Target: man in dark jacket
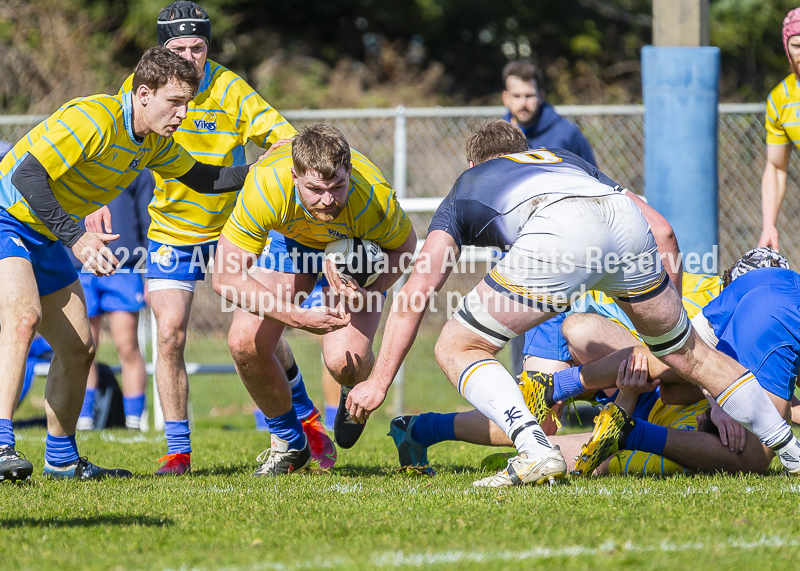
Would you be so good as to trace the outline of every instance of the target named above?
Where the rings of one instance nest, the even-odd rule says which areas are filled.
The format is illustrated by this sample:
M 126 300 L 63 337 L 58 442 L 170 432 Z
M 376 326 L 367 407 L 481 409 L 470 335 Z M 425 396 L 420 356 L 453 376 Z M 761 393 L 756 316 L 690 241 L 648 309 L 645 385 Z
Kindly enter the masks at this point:
M 503 68 L 503 78 L 505 89 L 502 95 L 502 100 L 508 111 L 503 118 L 523 130 L 531 149 L 546 147 L 562 148 L 579 156 L 594 166 L 596 165 L 590 145 L 582 133 L 574 124 L 560 116 L 550 104 L 546 102 L 543 88 L 541 71 L 532 63 L 519 60 L 512 60 Z
M 560 116 L 545 99 L 541 70 L 532 63 L 519 60 L 512 60 L 503 68 L 503 78 L 505 89 L 502 95 L 503 102 L 508 110 L 503 119 L 516 125 L 524 132 L 530 149 L 545 147 L 565 149 L 577 155 L 592 165 L 597 166 L 589 143 L 577 126 Z M 524 335 L 511 340 L 512 366 L 515 375 L 521 374 L 523 366 Z

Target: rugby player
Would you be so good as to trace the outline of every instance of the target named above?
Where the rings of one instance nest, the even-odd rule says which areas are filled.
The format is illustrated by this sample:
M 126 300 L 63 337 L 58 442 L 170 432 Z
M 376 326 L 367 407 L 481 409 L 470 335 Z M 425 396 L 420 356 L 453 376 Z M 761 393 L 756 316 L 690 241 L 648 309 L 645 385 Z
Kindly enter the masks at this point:
M 800 444 L 751 372 L 730 358 L 708 347 L 694 332 L 676 290 L 662 266 L 656 241 L 646 220 L 652 211 L 591 165 L 566 151 L 541 149 L 530 151 L 519 131 L 509 124 L 498 120 L 484 125 L 466 142 L 470 168 L 462 174 L 434 216 L 420 258 L 390 313 L 376 366 L 370 379 L 351 391 L 346 404 L 353 419 L 362 420 L 380 405 L 414 338 L 432 293 L 443 286 L 452 267 L 446 260 L 458 258 L 462 245 L 493 246 L 509 252 L 461 302 L 455 316 L 447 322 L 436 345 L 437 360 L 450 381 L 473 406 L 503 429 L 519 452 L 499 474 L 474 482 L 477 487 L 496 487 L 553 481 L 566 476 L 567 466 L 559 449 L 553 447 L 533 414 L 529 411 L 514 379 L 495 358 L 496 353 L 513 337 L 541 323 L 563 309 L 582 288 L 599 290 L 613 297 L 629 318 L 652 353 L 683 377 L 709 390 L 725 412 L 778 452 L 789 472 L 800 473 Z
M 184 356 L 191 308 L 197 281 L 205 279 L 207 262 L 211 258 L 222 228 L 233 209 L 236 198 L 234 194 L 199 196 L 177 180 L 156 175 L 155 197 L 149 208 L 152 221 L 148 233 L 149 243 L 146 275 L 150 298 L 158 329 L 158 345 L 156 375 L 165 421 L 167 453 L 158 460 L 164 464 L 156 471 L 156 475 L 179 475 L 189 473 L 191 468 L 191 445 L 188 412 L 189 385 Z M 204 9 L 191 1 L 180 0 L 161 10 L 156 25 L 158 42 L 194 64 L 203 75 L 200 89 L 189 105 L 187 120 L 175 134 L 176 140 L 195 158 L 219 165 L 237 165 L 245 163 L 244 145 L 250 141 L 266 149 L 295 135 L 295 128 L 239 76 L 207 57 L 212 36 L 210 19 Z M 278 354 L 291 386 L 295 407 L 312 444 L 312 453 L 323 468 L 331 468 L 336 460 L 336 450 L 320 419 L 320 415 L 307 394 L 301 373 L 287 344 L 283 339 Z M 123 84 L 122 90 L 130 89 L 131 76 Z
M 788 167 L 793 146 L 800 144 L 800 123 L 797 112 L 800 101 L 800 26 L 800 7 L 789 12 L 783 21 L 782 32 L 783 46 L 792 71 L 780 84 L 773 89 L 767 98 L 766 127 L 766 162 L 761 181 L 762 201 L 762 232 L 758 245 L 779 251 L 779 239 L 777 227 L 778 216 L 785 195 Z
M 544 431 L 549 435 L 555 432 L 556 403 L 578 397 L 607 403 L 615 398 L 582 386 L 581 376 L 591 379 L 591 387 L 607 389 L 620 387 L 619 400 L 632 405 L 631 415 L 670 430 L 658 431 L 655 438 L 637 439 L 638 433 L 631 438 L 631 442 L 642 440 L 659 444 L 668 433 L 661 459 L 653 453 L 636 452 L 620 454 L 611 472 L 665 474 L 684 471 L 684 466 L 690 470 L 761 471 L 770 463 L 760 444 L 754 437 L 745 451 L 745 429 L 730 419 L 712 400 L 713 420 L 719 424 L 719 437 L 686 431 L 696 429 L 698 417 L 709 409 L 709 402 L 694 388 L 694 400 L 688 405 L 665 404 L 660 398 L 659 379 L 643 384 L 638 373 L 643 368 L 647 380 L 646 356 L 642 355 L 638 364 L 623 352 L 617 353 L 614 361 L 576 367 L 580 362 L 572 356 L 567 340 L 560 330 L 565 316 L 584 313 L 601 318 L 590 320 L 594 327 L 584 328 L 570 320 L 569 337 L 597 353 L 596 344 L 607 344 L 609 339 L 619 339 L 614 349 L 641 343 L 629 319 L 609 297 L 597 291 L 590 291 L 578 299 L 569 309 L 525 333 L 526 370 L 519 383 L 528 407 L 543 424 L 553 418 Z M 430 475 L 434 474 L 427 457 L 427 448 L 440 442 L 451 440 L 491 446 L 513 446 L 504 432 L 477 410 L 460 413 L 426 413 L 419 415 L 397 417 L 390 423 L 390 434 L 397 448 L 401 466 L 416 467 Z M 683 304 L 690 319 L 722 290 L 722 279 L 717 276 L 683 273 Z M 551 437 L 552 442 L 560 447 L 571 471 L 591 433 L 584 433 Z M 553 374 L 531 370 L 534 363 L 539 367 L 557 371 Z M 654 432 L 645 423 L 639 423 L 639 431 L 647 430 L 648 437 Z M 489 459 L 507 458 L 511 455 L 495 455 Z M 633 393 L 633 398 L 625 397 L 624 393 Z M 614 350 L 608 348 L 601 356 Z
M 240 375 L 253 400 L 266 415 L 272 437 L 272 448 L 255 474 L 268 476 L 300 470 L 308 465 L 310 456 L 306 439 L 292 405 L 287 380 L 273 353 L 286 325 L 321 335 L 324 364 L 341 386 L 340 406 L 334 424 L 335 441 L 341 448 L 352 448 L 363 431 L 364 425 L 353 421 L 343 406 L 350 388 L 366 379 L 375 361 L 371 347 L 381 316 L 384 292 L 402 275 L 402 260 L 409 261 L 417 244 L 411 223 L 399 204 L 394 191 L 377 168 L 362 154 L 350 148 L 342 132 L 330 125 L 319 124 L 305 129 L 287 145 L 258 163 L 245 184 L 231 216 L 223 228 L 216 255 L 213 281 L 215 292 L 244 310 L 235 313 L 228 344 Z M 339 239 L 356 237 L 376 241 L 387 257 L 387 269 L 365 290 L 351 280 L 344 285 L 330 262 L 323 263 L 325 245 Z M 324 305 L 308 309 L 300 307 L 301 298 L 313 290 L 320 270 L 324 271 Z
M 98 95 L 71 100 L 33 129 L 12 148 L 0 165 L 0 300 L 0 478 L 10 481 L 29 477 L 34 466 L 15 450 L 12 418 L 22 384 L 26 355 L 37 330 L 49 341 L 55 355 L 50 368 L 45 394 L 48 431 L 46 440 L 44 473 L 45 477 L 91 479 L 107 476 L 124 477 L 132 475 L 126 470 L 107 470 L 80 458 L 75 440 L 75 430 L 95 349 L 90 330 L 85 300 L 78 276 L 67 253 L 67 247 L 96 275 L 111 275 L 119 262 L 105 245 L 119 235 L 83 231 L 75 222 L 114 199 L 146 167 L 168 179 L 176 178 L 200 193 L 230 192 L 240 188 L 250 166 L 222 167 L 199 163 L 171 138 L 186 117 L 187 105 L 199 87 L 202 78 L 195 67 L 165 48 L 149 48 L 136 67 L 131 91 L 114 96 Z

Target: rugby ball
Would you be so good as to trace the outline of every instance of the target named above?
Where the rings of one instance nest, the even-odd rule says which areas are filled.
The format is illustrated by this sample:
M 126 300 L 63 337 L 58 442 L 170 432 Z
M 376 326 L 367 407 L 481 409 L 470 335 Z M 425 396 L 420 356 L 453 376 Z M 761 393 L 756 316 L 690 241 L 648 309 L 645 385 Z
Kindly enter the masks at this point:
M 345 238 L 330 243 L 326 246 L 325 253 L 327 259 L 333 262 L 341 279 L 345 284 L 352 280 L 362 287 L 366 287 L 375 282 L 381 272 L 385 269 L 386 257 L 378 244 L 371 240 L 359 238 Z

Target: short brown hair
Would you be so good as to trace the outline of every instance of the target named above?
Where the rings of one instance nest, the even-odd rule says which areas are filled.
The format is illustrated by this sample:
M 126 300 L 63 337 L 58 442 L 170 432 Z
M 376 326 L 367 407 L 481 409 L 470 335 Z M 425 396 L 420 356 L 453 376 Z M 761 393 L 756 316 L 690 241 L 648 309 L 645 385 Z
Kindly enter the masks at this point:
M 528 151 L 528 142 L 522 130 L 516 126 L 504 120 L 493 120 L 480 125 L 466 141 L 465 148 L 467 159 L 476 165 L 491 159 L 508 154 Z
M 341 167 L 350 168 L 351 158 L 350 148 L 342 131 L 332 125 L 322 124 L 316 124 L 312 126 L 303 128 L 292 140 L 292 158 L 295 171 L 298 175 L 305 175 L 307 171 L 312 170 L 320 174 L 323 179 L 328 180 L 334 178 L 337 170 Z
M 152 47 L 145 51 L 134 71 L 133 84 L 133 90 L 136 91 L 141 85 L 145 85 L 154 92 L 173 81 L 184 82 L 192 87 L 193 93 L 197 93 L 202 79 L 202 74 L 193 63 L 186 60 L 165 47 Z
M 507 81 L 510 76 L 514 76 L 528 82 L 535 82 L 537 90 L 542 89 L 543 77 L 540 68 L 531 62 L 520 60 L 510 60 L 505 66 L 502 73 L 504 88 L 507 84 Z

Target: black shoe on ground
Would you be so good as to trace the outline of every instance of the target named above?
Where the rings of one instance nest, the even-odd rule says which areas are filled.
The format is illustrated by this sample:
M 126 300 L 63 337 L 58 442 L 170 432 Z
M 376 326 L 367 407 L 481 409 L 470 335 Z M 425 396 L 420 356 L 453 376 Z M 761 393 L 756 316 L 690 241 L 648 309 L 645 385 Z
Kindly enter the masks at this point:
M 14 447 L 9 445 L 0 446 L 0 482 L 7 481 L 14 482 L 20 480 L 29 480 L 33 471 L 33 466 L 31 462 L 27 460 L 23 454 L 16 451 Z
M 83 457 L 75 463 L 64 467 L 54 467 L 45 462 L 45 467 L 43 473 L 43 477 L 51 479 L 99 480 L 106 478 L 129 478 L 133 475 L 130 471 L 123 469 L 106 469 L 93 464 Z
M 356 422 L 352 417 L 346 407 L 347 397 L 352 387 L 341 386 L 341 391 L 339 404 L 336 416 L 334 422 L 334 435 L 335 443 L 340 447 L 344 449 L 349 449 L 353 447 L 359 439 L 365 428 L 365 423 L 361 424 Z

